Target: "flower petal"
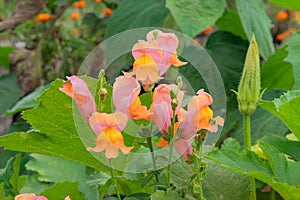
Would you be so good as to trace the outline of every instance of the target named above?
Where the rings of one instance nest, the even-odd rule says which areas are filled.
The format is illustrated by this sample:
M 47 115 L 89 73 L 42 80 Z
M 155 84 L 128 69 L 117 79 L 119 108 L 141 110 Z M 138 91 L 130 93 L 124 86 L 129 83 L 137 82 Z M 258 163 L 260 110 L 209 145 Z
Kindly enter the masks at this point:
M 140 86 L 136 79 L 132 77 L 121 76 L 117 78 L 113 86 L 113 102 L 116 107 L 116 111 L 119 111 L 124 113 L 128 115 L 129 117 L 128 108 L 135 100 L 138 96 L 140 92 Z
M 94 113 L 93 113 L 89 120 L 90 125 L 94 131 L 96 135 L 97 135 L 102 132 L 105 128 L 115 128 L 115 129 L 120 131 L 124 129 L 128 121 L 128 117 L 123 113 L 122 112 L 118 112 L 110 114 L 96 112 Z
M 96 110 L 96 105 L 94 99 L 94 98 L 90 92 L 85 82 L 81 79 L 74 75 L 66 78 L 71 82 L 66 82 L 63 87 L 64 88 L 60 88 L 60 90 L 75 100 L 75 101 L 78 106 L 79 110 L 81 114 L 85 119 L 87 122 L 92 113 L 97 111 Z

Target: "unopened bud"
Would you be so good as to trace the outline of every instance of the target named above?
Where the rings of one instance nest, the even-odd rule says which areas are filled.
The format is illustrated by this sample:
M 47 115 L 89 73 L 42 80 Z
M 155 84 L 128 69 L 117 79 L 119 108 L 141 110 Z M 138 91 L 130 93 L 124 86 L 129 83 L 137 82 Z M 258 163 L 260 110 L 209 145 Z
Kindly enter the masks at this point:
M 237 98 L 239 106 L 239 109 L 243 114 L 248 115 L 252 114 L 256 109 L 258 102 L 259 104 L 260 98 L 260 60 L 258 47 L 255 38 L 255 36 L 253 35 L 247 52 L 243 71 L 241 79 L 238 87 Z
M 176 81 L 179 89 L 181 89 L 183 84 L 182 83 L 182 78 L 183 77 L 179 76 L 177 77 L 177 81 Z
M 105 75 L 105 70 L 103 69 L 101 69 L 98 75 L 99 80 L 100 79 L 104 77 Z
M 108 93 L 106 88 L 101 88 L 99 92 L 100 100 L 103 101 L 107 95 L 107 93 Z
M 172 110 L 175 111 L 178 105 L 178 103 L 177 96 L 175 92 L 171 90 L 170 94 L 171 96 L 171 102 Z

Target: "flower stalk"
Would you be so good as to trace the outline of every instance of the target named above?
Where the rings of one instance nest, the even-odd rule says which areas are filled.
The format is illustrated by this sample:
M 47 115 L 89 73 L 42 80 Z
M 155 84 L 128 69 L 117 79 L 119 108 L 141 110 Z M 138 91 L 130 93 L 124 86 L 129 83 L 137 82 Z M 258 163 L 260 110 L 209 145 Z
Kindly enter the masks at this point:
M 111 176 L 113 180 L 113 185 L 114 183 L 115 190 L 117 194 L 118 200 L 121 200 L 121 197 L 117 186 L 117 182 L 115 177 L 113 171 L 111 163 L 111 159 L 108 159 L 109 165 Z
M 252 143 L 251 142 L 251 125 L 250 118 L 251 114 L 255 111 L 258 104 L 261 98 L 260 87 L 260 59 L 258 47 L 254 36 L 253 34 L 247 53 L 246 57 L 243 71 L 240 83 L 238 87 L 237 98 L 240 112 L 243 114 L 244 132 L 244 145 L 247 150 L 251 150 Z M 250 196 L 250 200 L 256 200 L 256 186 L 254 178 L 250 178 L 251 190 Z
M 202 148 L 206 135 L 207 131 L 205 131 L 195 137 L 195 146 L 194 153 L 195 155 L 194 170 L 197 175 L 196 178 L 196 183 L 194 183 L 194 191 L 197 195 L 199 200 L 205 200 L 205 198 L 203 194 L 202 184 L 202 180 L 204 176 L 206 165 L 202 160 Z

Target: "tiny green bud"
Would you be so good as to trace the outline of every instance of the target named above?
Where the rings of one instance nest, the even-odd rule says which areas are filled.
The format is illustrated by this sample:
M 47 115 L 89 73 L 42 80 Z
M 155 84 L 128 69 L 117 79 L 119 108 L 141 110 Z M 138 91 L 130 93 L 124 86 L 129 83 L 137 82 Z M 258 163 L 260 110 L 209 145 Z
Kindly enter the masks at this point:
M 183 77 L 179 76 L 177 77 L 177 81 L 176 81 L 179 89 L 181 89 L 183 84 L 182 83 L 182 78 Z
M 99 80 L 100 79 L 105 76 L 105 70 L 103 69 L 101 69 L 98 75 Z
M 261 99 L 260 94 L 260 60 L 258 47 L 255 38 L 255 36 L 253 35 L 247 52 L 243 71 L 241 79 L 238 87 L 237 98 L 239 106 L 239 109 L 243 114 L 248 115 L 252 114 L 256 109 L 257 105 Z

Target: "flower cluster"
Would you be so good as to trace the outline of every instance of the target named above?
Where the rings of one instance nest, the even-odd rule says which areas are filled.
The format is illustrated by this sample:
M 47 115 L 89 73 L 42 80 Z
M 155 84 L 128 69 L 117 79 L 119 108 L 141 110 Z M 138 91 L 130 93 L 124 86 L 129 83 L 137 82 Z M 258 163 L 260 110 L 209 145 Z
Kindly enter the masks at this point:
M 220 116 L 213 118 L 213 112 L 209 106 L 213 103 L 212 97 L 202 89 L 198 91 L 196 96 L 192 97 L 188 103 L 187 109 L 182 108 L 182 104 L 184 93 L 181 89 L 182 84 L 179 78 L 178 85 L 172 84 L 160 84 L 154 87 L 163 77 L 167 70 L 172 66 L 181 66 L 187 63 L 179 60 L 177 55 L 178 39 L 174 33 L 165 33 L 158 30 L 153 30 L 147 34 L 146 40 L 140 40 L 133 46 L 132 53 L 135 60 L 133 64 L 133 70 L 130 72 L 123 72 L 124 75 L 117 77 L 113 85 L 112 97 L 112 101 L 116 109 L 113 113 L 105 113 L 98 109 L 94 99 L 86 84 L 83 80 L 76 76 L 67 77 L 68 79 L 60 90 L 69 96 L 74 99 L 82 116 L 89 124 L 97 136 L 95 147 L 88 147 L 87 150 L 93 152 L 105 152 L 105 155 L 108 159 L 117 158 L 119 149 L 125 154 L 129 153 L 134 147 L 125 146 L 122 133 L 129 119 L 139 120 L 143 119 L 155 124 L 162 136 L 156 146 L 164 147 L 173 142 L 176 149 L 186 160 L 188 154 L 192 154 L 192 148 L 191 141 L 201 129 L 213 132 L 217 131 L 218 125 L 222 126 L 224 122 Z M 149 94 L 151 104 L 149 108 L 142 104 L 140 97 L 142 87 Z

